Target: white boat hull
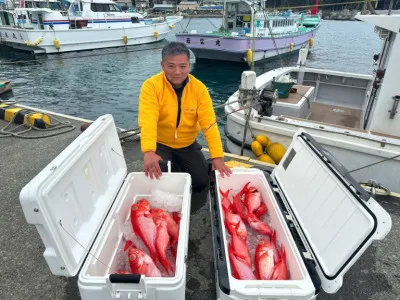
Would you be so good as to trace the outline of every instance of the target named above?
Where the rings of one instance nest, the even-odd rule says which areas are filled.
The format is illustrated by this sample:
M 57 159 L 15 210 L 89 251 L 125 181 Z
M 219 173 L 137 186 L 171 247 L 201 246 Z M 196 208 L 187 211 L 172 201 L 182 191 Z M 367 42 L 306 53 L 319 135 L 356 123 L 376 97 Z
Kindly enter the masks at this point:
M 246 135 L 245 142 L 247 146 L 242 154 L 254 158 L 255 156 L 248 147 L 253 139 L 251 134 L 256 135 L 261 134 L 267 136 L 271 141 L 280 143 L 286 147 L 289 146 L 295 133 L 299 128 L 303 128 L 309 133 L 343 165 L 349 171 L 387 159 L 390 160 L 356 171 L 350 173 L 358 182 L 366 182 L 373 180 L 384 185 L 392 191 L 396 192 L 400 192 L 400 178 L 397 173 L 400 169 L 400 158 L 393 159 L 389 159 L 400 154 L 400 144 L 398 140 L 363 132 L 350 131 L 345 129 L 337 129 L 327 126 L 321 129 L 321 125 L 287 119 L 282 121 L 275 119 L 278 117 L 263 117 L 262 121 L 250 120 L 249 123 L 251 130 L 247 130 Z M 241 143 L 243 140 L 245 121 L 245 117 L 242 111 L 228 116 L 225 131 L 227 138 L 225 145 L 226 151 L 237 154 L 241 154 Z
M 21 50 L 36 53 L 48 53 L 46 54 L 65 52 L 87 50 L 115 47 L 119 47 L 157 42 L 166 38 L 167 34 L 171 31 L 170 27 L 171 23 L 163 23 L 159 24 L 144 25 L 128 28 L 85 28 L 81 29 L 51 30 L 40 30 L 16 28 L 4 27 L 0 27 L 0 41 L 5 45 Z M 60 43 L 60 47 L 58 50 L 53 42 L 56 38 Z M 26 45 L 29 44 L 34 44 L 42 37 L 42 41 L 36 45 Z M 127 43 L 124 42 L 123 36 L 127 36 Z

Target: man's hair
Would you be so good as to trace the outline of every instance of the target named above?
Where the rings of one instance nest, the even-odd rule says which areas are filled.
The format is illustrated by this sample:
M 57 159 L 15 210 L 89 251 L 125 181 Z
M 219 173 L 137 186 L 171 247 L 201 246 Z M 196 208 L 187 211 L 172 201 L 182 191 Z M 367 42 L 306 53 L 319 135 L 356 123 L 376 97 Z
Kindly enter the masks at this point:
M 163 61 L 166 57 L 171 56 L 181 55 L 183 54 L 187 56 L 188 60 L 190 60 L 190 53 L 188 49 L 185 44 L 178 42 L 171 42 L 162 48 L 162 59 Z

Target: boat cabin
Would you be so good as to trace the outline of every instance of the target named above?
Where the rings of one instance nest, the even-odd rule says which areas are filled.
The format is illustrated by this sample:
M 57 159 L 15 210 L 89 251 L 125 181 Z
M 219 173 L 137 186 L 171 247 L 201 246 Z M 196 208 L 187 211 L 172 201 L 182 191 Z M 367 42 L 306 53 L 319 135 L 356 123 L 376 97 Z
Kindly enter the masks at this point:
M 0 25 L 24 28 L 28 29 L 51 30 L 61 30 L 91 28 L 120 28 L 129 24 L 133 24 L 140 23 L 144 20 L 142 15 L 136 12 L 124 12 L 112 0 L 79 0 L 69 3 L 71 5 L 63 7 L 59 1 L 55 0 L 30 0 L 25 2 L 22 7 L 16 8 L 13 13 L 9 11 L 0 11 Z
M 250 3 L 244 2 L 226 2 L 226 9 L 224 15 L 224 24 L 221 29 L 229 32 L 234 36 L 253 36 L 253 26 L 254 28 L 254 36 L 259 37 L 270 37 L 271 35 L 279 37 L 278 36 L 299 31 L 302 26 L 299 26 L 300 15 L 292 14 L 291 11 L 281 12 L 270 12 L 266 9 L 260 6 L 256 7 Z

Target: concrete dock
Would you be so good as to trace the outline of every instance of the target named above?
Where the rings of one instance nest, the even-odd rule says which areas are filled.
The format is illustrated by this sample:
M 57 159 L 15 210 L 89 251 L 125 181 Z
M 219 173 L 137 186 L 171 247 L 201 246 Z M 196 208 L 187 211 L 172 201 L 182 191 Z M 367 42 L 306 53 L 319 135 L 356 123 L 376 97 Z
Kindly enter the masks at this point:
M 0 138 L 0 151 L 1 155 L 0 170 L 1 191 L 0 196 L 0 299 L 39 299 L 43 300 L 66 299 L 71 300 L 80 299 L 77 283 L 77 277 L 70 278 L 58 277 L 52 275 L 43 256 L 44 247 L 36 228 L 26 222 L 19 200 L 19 194 L 22 188 L 81 133 L 80 128 L 83 120 L 69 119 L 59 116 L 61 120 L 68 121 L 76 127 L 71 131 L 51 137 L 27 139 L 13 136 Z M 392 230 L 384 240 L 372 244 L 345 276 L 342 288 L 333 296 L 321 292 L 317 299 L 323 300 L 332 299 L 368 299 L 372 300 L 391 299 L 400 299 L 400 201 L 392 197 L 380 197 L 378 201 L 392 216 Z M 216 299 L 216 292 L 209 203 L 202 201 L 197 206 L 191 216 L 186 289 L 186 299 Z M 138 140 L 133 138 L 126 140 L 122 145 L 129 172 L 143 170 L 142 157 Z M 46 135 L 46 132 L 28 132 L 26 136 Z M 0 129 L 6 126 L 8 122 L 0 121 Z

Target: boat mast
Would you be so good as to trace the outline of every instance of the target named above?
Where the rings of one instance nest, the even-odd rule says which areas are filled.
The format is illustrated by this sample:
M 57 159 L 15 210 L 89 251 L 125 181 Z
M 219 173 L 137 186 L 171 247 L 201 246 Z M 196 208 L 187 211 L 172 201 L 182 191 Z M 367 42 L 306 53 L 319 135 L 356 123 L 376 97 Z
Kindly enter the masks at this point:
M 252 19 L 251 25 L 252 39 L 252 44 L 253 58 L 251 64 L 251 71 L 254 71 L 254 67 L 255 61 L 254 57 L 255 55 L 255 51 L 256 33 L 256 15 L 257 9 L 256 9 L 253 7 L 251 7 Z M 261 3 L 265 3 L 263 2 L 265 1 L 261 0 Z M 258 4 L 253 4 L 256 5 Z
M 227 7 L 226 9 L 226 0 L 224 0 L 223 13 L 222 19 L 223 27 L 223 31 L 226 31 L 227 29 L 227 19 L 226 15 L 227 17 L 226 11 Z

